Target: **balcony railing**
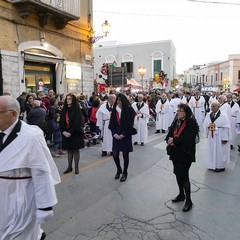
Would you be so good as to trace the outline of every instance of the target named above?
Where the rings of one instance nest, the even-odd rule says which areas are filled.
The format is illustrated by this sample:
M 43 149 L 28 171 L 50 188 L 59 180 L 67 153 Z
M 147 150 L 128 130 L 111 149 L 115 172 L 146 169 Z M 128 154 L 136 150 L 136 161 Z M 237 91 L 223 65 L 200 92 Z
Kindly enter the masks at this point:
M 39 22 L 42 27 L 46 25 L 48 21 L 48 19 L 52 19 L 56 23 L 56 27 L 60 29 L 64 27 L 68 21 L 71 21 L 76 20 L 80 18 L 80 1 L 82 0 L 10 0 L 13 4 L 17 6 L 19 10 L 21 15 L 24 18 L 26 18 L 35 11 L 38 15 L 39 17 Z

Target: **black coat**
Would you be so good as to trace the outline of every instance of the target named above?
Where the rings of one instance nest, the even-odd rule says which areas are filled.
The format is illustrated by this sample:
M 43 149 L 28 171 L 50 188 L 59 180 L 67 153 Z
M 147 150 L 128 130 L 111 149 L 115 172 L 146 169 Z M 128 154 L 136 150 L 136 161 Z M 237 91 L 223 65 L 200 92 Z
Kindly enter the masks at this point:
M 121 135 L 121 134 L 125 136 L 122 140 L 118 140 L 113 137 L 113 146 L 112 150 L 114 151 L 131 152 L 133 151 L 132 142 L 132 130 L 134 122 L 135 113 L 134 109 L 130 106 L 128 108 L 126 112 L 122 109 L 120 124 L 118 123 L 116 111 L 116 106 L 114 106 L 113 109 L 111 116 L 109 125 L 109 129 L 111 130 L 113 136 L 116 134 Z
M 166 139 L 167 141 L 170 137 L 173 138 L 173 142 L 175 146 L 172 149 L 170 156 L 170 160 L 171 160 L 175 162 L 195 162 L 196 160 L 195 156 L 196 148 L 196 139 L 199 129 L 198 125 L 195 119 L 191 118 L 187 120 L 186 125 L 179 137 L 173 137 L 174 135 L 174 130 L 176 129 L 177 125 L 177 119 L 175 120 L 171 126 L 167 135 Z
M 84 148 L 83 133 L 83 122 L 82 113 L 80 107 L 75 108 L 69 107 L 70 108 L 65 108 L 61 113 L 60 123 L 59 124 L 62 133 L 63 132 L 65 131 L 71 133 L 71 137 L 67 138 L 63 135 L 62 142 L 62 148 L 66 150 L 76 150 L 82 148 Z M 69 119 L 69 128 L 67 127 L 66 118 L 66 111 L 68 111 Z

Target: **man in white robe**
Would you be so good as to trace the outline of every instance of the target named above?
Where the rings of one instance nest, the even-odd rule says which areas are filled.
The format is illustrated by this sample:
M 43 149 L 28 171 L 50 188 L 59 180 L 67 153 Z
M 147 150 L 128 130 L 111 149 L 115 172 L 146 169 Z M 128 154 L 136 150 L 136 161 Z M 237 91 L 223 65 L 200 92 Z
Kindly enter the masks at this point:
M 221 93 L 217 92 L 214 91 L 210 97 L 209 100 L 209 105 L 212 106 L 210 105 L 214 102 L 218 102 L 218 97 L 220 94 Z
M 219 95 L 218 100 L 218 101 L 220 104 L 220 110 L 226 114 L 228 118 L 230 124 L 231 120 L 231 108 L 229 104 L 227 103 L 227 99 L 225 95 Z
M 158 102 L 157 101 L 155 112 L 156 110 L 156 132 L 154 133 L 160 133 L 160 130 L 162 130 L 162 133 L 165 133 L 166 130 L 168 130 L 169 124 L 169 114 L 170 106 L 169 102 L 165 93 L 164 92 L 161 96 L 161 97 Z
M 195 117 L 200 128 L 202 127 L 204 116 L 205 118 L 205 107 L 204 109 L 205 100 L 203 96 L 200 96 L 200 91 L 196 91 L 195 94 L 196 95 L 192 97 L 189 103 L 189 105 L 192 110 Z
M 169 127 L 170 126 L 172 122 L 174 118 L 175 118 L 177 113 L 178 105 L 182 103 L 181 99 L 179 98 L 179 94 L 177 93 L 176 92 L 171 100 L 170 105 L 172 109 L 172 117 L 169 118 L 172 119 L 171 123 L 170 121 L 169 123 Z
M 143 101 L 143 96 L 144 95 L 140 94 L 138 96 L 138 102 L 134 102 L 132 105 L 133 108 L 136 113 L 136 115 L 134 121 L 134 128 L 135 126 L 137 130 L 137 134 L 135 135 L 133 135 L 133 139 L 134 145 L 140 144 L 140 142 L 142 147 L 146 143 L 148 136 L 148 127 L 147 125 L 149 117 L 149 108 L 147 104 Z
M 7 96 L 0 96 L 0 196 L 1 194 L 0 203 L 1 212 L 0 223 L 0 240 L 6 240 L 10 239 L 19 240 L 37 240 L 45 238 L 45 235 L 39 226 L 53 216 L 53 212 L 52 208 L 57 202 L 54 185 L 60 182 L 60 177 L 56 166 L 52 158 L 41 129 L 36 126 L 31 126 L 22 121 L 18 120 L 20 109 L 19 103 L 14 98 Z
M 236 126 L 237 122 L 237 118 L 239 114 L 240 109 L 238 103 L 234 102 L 233 99 L 232 94 L 227 94 L 227 102 L 231 108 L 231 120 L 230 124 L 231 130 L 231 139 L 230 143 L 231 147 L 232 150 L 234 145 L 235 147 L 238 144 L 237 139 L 238 138 Z
M 225 171 L 225 167 L 230 161 L 230 142 L 231 137 L 230 128 L 230 123 L 225 113 L 220 110 L 220 104 L 217 102 L 213 102 L 211 106 L 211 112 L 207 114 L 203 124 L 205 136 L 208 138 L 207 150 L 206 163 L 207 170 L 208 169 L 214 170 L 216 172 L 220 172 Z
M 98 126 L 101 131 L 102 143 L 102 147 L 101 145 L 102 151 L 102 155 L 103 157 L 107 155 L 107 152 L 112 152 L 112 144 L 113 140 L 111 130 L 108 129 L 108 127 L 111 115 L 112 109 L 116 99 L 116 96 L 114 95 L 110 95 L 108 96 L 108 100 L 107 102 L 102 104 L 100 108 L 98 110 L 96 115 L 97 121 L 96 125 Z

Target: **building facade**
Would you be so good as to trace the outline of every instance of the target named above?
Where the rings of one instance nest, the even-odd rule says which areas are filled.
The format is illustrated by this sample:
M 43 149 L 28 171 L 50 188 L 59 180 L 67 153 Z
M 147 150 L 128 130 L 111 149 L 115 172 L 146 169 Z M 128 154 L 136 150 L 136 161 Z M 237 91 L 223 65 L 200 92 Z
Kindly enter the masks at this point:
M 194 87 L 201 85 L 203 87 L 212 87 L 221 91 L 227 90 L 232 92 L 232 91 L 240 86 L 240 55 L 234 54 L 236 55 L 229 55 L 227 61 L 223 61 L 219 62 L 211 63 L 207 65 L 195 65 L 188 70 L 184 72 L 184 79 L 187 84 Z
M 59 93 L 64 93 L 68 92 L 79 93 L 83 92 L 89 94 L 93 89 L 92 45 L 90 41 L 93 34 L 92 23 L 92 0 L 0 0 L 0 27 L 2 34 L 0 40 L 0 94 L 6 91 L 10 91 L 13 97 L 17 97 L 23 91 L 35 92 L 42 88 L 46 93 L 50 88 Z
M 170 39 L 166 41 L 148 42 L 142 43 L 124 44 L 116 42 L 107 42 L 96 44 L 94 51 L 94 72 L 96 77 L 100 72 L 101 66 L 105 63 L 111 64 L 115 63 L 117 67 L 121 67 L 125 66 L 127 69 L 127 79 L 133 78 L 140 84 L 146 87 L 152 84 L 156 74 L 163 70 L 167 75 L 170 81 L 174 79 L 176 75 L 176 59 L 175 54 L 176 50 L 174 44 Z M 142 79 L 138 71 L 140 66 L 145 67 L 146 71 Z M 98 83 L 102 81 L 101 79 L 97 79 Z

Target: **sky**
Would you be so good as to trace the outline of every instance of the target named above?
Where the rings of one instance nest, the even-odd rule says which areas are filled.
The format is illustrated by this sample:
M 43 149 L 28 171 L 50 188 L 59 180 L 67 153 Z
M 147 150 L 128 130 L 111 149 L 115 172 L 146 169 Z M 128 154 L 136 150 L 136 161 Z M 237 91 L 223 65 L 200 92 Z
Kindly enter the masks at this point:
M 111 26 L 110 34 L 100 42 L 116 40 L 125 43 L 136 43 L 167 40 L 172 40 L 176 50 L 176 70 L 179 75 L 190 68 L 194 65 L 205 64 L 216 61 L 223 61 L 227 60 L 229 54 L 240 54 L 240 0 L 150 0 L 146 1 L 142 0 L 93 0 L 93 23 L 96 36 L 102 35 L 102 31 L 101 24 L 107 19 Z

